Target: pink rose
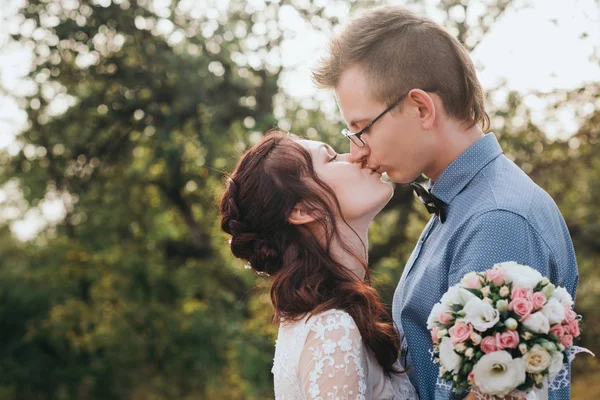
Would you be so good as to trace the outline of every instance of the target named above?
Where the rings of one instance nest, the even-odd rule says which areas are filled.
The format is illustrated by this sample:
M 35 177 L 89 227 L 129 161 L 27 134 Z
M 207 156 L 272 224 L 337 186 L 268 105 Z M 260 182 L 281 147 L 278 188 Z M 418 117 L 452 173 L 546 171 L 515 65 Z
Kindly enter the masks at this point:
M 561 343 L 567 348 L 571 347 L 573 344 L 573 337 L 572 335 L 564 334 L 560 339 Z
M 454 318 L 451 312 L 442 312 L 439 317 L 440 322 L 445 325 L 451 325 L 454 320 Z
M 530 289 L 515 287 L 512 292 L 511 297 L 512 300 L 521 298 L 529 300 L 532 300 L 533 291 Z
M 550 328 L 549 333 L 550 334 L 556 334 L 560 339 L 565 333 L 565 331 L 562 325 L 558 324 L 555 325 Z
M 442 329 L 440 327 L 436 325 L 432 331 L 431 330 L 431 335 L 433 343 L 435 344 L 439 344 L 438 332 Z
M 573 337 L 577 337 L 580 335 L 579 322 L 580 321 L 574 320 L 570 322 L 569 321 L 568 325 L 570 333 Z
M 475 383 L 474 378 L 474 371 L 472 370 L 468 375 L 468 382 L 472 385 L 476 384 Z
M 480 347 L 483 352 L 487 354 L 487 353 L 491 353 L 497 351 L 496 338 L 493 336 L 487 336 L 482 339 Z
M 504 284 L 504 271 L 500 269 L 490 269 L 486 271 L 486 278 L 488 282 L 492 282 L 495 286 L 500 286 Z
M 506 348 L 516 348 L 519 343 L 519 334 L 515 331 L 509 331 L 511 330 L 501 333 L 496 333 L 495 340 L 496 338 L 496 345 L 499 351 Z
M 524 298 L 516 298 L 510 302 L 508 308 L 520 317 L 518 321 L 522 321 L 530 315 L 533 310 L 533 304 L 531 301 Z
M 450 337 L 453 344 L 461 343 L 465 341 L 470 338 L 471 334 L 473 333 L 473 329 L 472 325 L 459 321 L 451 328 L 449 330 Z
M 541 292 L 534 292 L 532 296 L 532 300 L 534 309 L 537 310 L 541 309 L 543 307 L 547 300 L 546 296 Z
M 464 287 L 472 289 L 480 289 L 482 286 L 482 282 L 481 278 L 477 273 L 473 272 L 466 274 L 465 276 L 461 281 L 461 283 Z
M 564 306 L 565 310 L 565 321 L 563 321 L 568 323 L 576 319 L 577 315 L 569 306 Z

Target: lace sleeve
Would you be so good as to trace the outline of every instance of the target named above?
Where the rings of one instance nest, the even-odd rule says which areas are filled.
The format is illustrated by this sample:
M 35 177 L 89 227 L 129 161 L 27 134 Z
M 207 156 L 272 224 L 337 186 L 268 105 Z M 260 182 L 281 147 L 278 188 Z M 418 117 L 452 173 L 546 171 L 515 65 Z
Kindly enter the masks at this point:
M 308 335 L 299 361 L 299 376 L 305 398 L 318 400 L 325 399 L 355 399 L 366 400 L 365 367 L 365 350 L 360 333 L 351 316 L 345 312 L 337 310 L 326 315 L 316 317 Z

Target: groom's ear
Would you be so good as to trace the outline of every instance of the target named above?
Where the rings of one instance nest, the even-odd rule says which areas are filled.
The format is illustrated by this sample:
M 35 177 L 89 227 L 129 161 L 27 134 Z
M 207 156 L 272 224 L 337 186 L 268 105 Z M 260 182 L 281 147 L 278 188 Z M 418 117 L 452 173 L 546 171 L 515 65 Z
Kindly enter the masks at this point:
M 297 203 L 293 209 L 288 219 L 288 222 L 293 225 L 302 225 L 314 222 L 316 218 L 313 212 L 309 211 L 307 207 L 302 203 Z
M 436 114 L 436 110 L 435 103 L 429 93 L 424 91 L 420 89 L 414 89 L 409 92 L 408 96 L 410 99 L 416 106 L 418 110 L 418 116 L 421 122 L 423 129 L 431 129 L 434 124 Z

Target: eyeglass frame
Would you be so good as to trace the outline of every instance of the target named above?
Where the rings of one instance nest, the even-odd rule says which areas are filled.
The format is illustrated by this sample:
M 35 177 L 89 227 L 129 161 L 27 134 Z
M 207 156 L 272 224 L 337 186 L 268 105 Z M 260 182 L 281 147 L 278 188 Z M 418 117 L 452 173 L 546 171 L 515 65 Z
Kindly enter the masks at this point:
M 381 118 L 388 112 L 401 103 L 410 92 L 410 90 L 389 106 L 364 127 L 360 131 L 353 133 L 347 128 L 343 129 L 341 132 L 344 137 L 348 138 L 351 142 L 355 144 L 359 147 L 363 147 L 366 143 L 361 139 L 361 135 L 366 131 L 376 122 Z M 423 89 L 423 91 L 428 92 L 436 92 L 438 88 L 433 88 L 429 89 Z M 354 141 L 353 137 L 357 137 L 358 141 Z

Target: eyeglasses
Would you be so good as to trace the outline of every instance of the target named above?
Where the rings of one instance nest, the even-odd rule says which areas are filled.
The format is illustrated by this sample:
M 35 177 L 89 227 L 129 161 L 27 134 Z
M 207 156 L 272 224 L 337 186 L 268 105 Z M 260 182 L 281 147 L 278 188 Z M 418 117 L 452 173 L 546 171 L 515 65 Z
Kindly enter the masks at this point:
M 361 139 L 361 135 L 367 131 L 370 127 L 392 109 L 400 104 L 408 94 L 411 91 L 409 91 L 389 106 L 362 129 L 358 132 L 353 133 L 348 129 L 344 129 L 341 131 L 342 135 L 343 135 L 359 147 L 365 146 L 365 142 Z M 434 92 L 438 90 L 435 87 L 430 89 L 423 89 L 423 91 L 428 92 Z

